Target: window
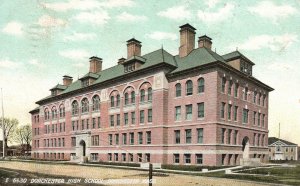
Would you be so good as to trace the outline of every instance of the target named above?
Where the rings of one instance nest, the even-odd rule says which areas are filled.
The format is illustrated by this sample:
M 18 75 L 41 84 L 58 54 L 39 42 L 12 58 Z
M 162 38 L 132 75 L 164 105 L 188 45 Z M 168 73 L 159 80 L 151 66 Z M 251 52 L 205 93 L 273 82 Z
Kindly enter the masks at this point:
M 248 109 L 243 109 L 243 123 L 248 123 Z
M 140 123 L 144 123 L 144 110 L 141 110 L 140 113 Z
M 97 161 L 98 159 L 99 154 L 97 153 L 91 153 L 91 160 L 93 161 Z
M 198 93 L 203 93 L 205 89 L 204 90 L 205 87 L 204 82 L 204 78 L 200 78 L 199 80 L 198 78 Z
M 186 129 L 185 132 L 185 139 L 186 137 L 185 142 L 187 143 L 191 143 L 192 139 L 191 129 Z
M 97 121 L 98 123 L 98 128 L 100 128 L 101 120 L 99 116 Z
M 150 122 L 151 124 L 152 120 L 152 109 L 148 109 L 148 122 Z
M 112 134 L 109 134 L 108 137 L 109 145 L 112 145 L 113 143 L 112 139 L 113 140 L 112 138 Z
M 96 123 L 96 118 L 92 118 L 92 128 L 95 129 Z
M 266 100 L 266 95 L 263 95 L 262 105 L 265 106 Z
M 204 102 L 200 103 L 198 103 L 198 118 L 204 118 Z
M 174 131 L 175 135 L 175 142 L 176 144 L 180 144 L 180 130 L 176 130 Z
M 173 155 L 174 160 L 173 158 L 174 161 L 172 162 L 176 163 L 180 163 L 180 158 L 179 154 L 173 154 Z
M 128 113 L 124 113 L 124 125 L 128 125 Z
M 45 120 L 49 120 L 49 110 L 46 108 L 44 112 L 44 116 Z
M 76 137 L 71 137 L 71 143 L 72 147 L 75 147 L 76 145 Z
M 127 143 L 127 134 L 125 133 L 122 134 L 122 139 L 123 145 L 126 145 Z
M 129 153 L 129 161 L 132 162 L 133 162 L 133 154 Z
M 135 92 L 133 90 L 131 93 L 131 102 L 132 104 L 135 103 Z
M 91 136 L 92 144 L 92 146 L 99 146 L 99 135 L 93 135 L 95 136 Z
M 221 92 L 224 93 L 225 93 L 226 79 L 224 76 L 222 79 L 221 88 Z
M 56 107 L 53 107 L 51 111 L 52 113 L 52 119 L 56 119 L 57 117 L 57 111 Z
M 118 153 L 114 153 L 114 161 L 118 161 Z
M 262 127 L 266 126 L 265 125 L 265 114 L 262 114 Z
M 150 86 L 148 89 L 148 101 L 152 101 L 152 88 Z
M 119 107 L 120 105 L 120 97 L 119 93 L 116 97 L 117 101 L 116 99 L 116 107 Z
M 143 89 L 141 90 L 140 91 L 140 102 L 144 102 L 145 100 L 145 90 Z
M 135 124 L 135 112 L 131 112 L 131 124 Z
M 117 114 L 117 126 L 120 126 L 120 121 L 121 123 L 120 118 L 120 114 Z
M 110 126 L 113 127 L 114 125 L 114 115 L 110 115 Z
M 126 161 L 126 153 L 122 153 L 122 161 Z
M 234 121 L 237 121 L 238 113 L 238 106 L 235 106 L 234 109 Z
M 142 132 L 138 132 L 138 144 L 143 144 L 143 133 Z
M 188 80 L 186 83 L 186 95 L 192 95 L 193 93 L 193 84 L 191 80 Z
M 196 154 L 196 164 L 203 164 L 203 154 Z
M 184 154 L 184 161 L 186 164 L 190 164 L 191 162 L 191 154 Z
M 232 114 L 231 109 L 232 111 L 232 105 L 230 104 L 228 104 L 228 120 L 231 120 L 231 112 Z
M 62 145 L 64 148 L 65 144 L 65 138 L 62 138 Z
M 142 162 L 142 154 L 140 153 L 137 154 L 138 160 L 138 162 Z
M 110 153 L 108 153 L 108 161 L 112 161 L 112 154 Z
M 256 142 L 255 144 L 256 140 L 256 133 L 254 133 L 253 138 L 253 146 L 256 146 Z
M 134 133 L 132 132 L 133 133 L 129 133 L 130 143 L 130 145 L 133 145 L 134 143 Z
M 259 93 L 258 100 L 258 105 L 262 104 L 261 103 L 261 93 Z
M 146 144 L 151 144 L 151 131 L 147 131 L 146 134 Z
M 198 128 L 197 131 L 197 143 L 203 143 L 203 128 Z
M 118 145 L 119 145 L 119 134 L 115 134 L 115 144 Z
M 186 120 L 192 120 L 192 104 L 188 105 L 186 105 Z
M 81 130 L 84 130 L 84 120 L 81 120 Z
M 222 128 L 222 130 L 221 143 L 224 144 L 225 142 L 225 137 L 226 129 L 224 128 Z
M 230 144 L 231 144 L 231 136 L 232 130 L 230 129 L 228 129 L 228 139 L 227 143 Z
M 146 153 L 145 156 L 146 162 L 150 162 L 150 153 Z
M 125 93 L 124 97 L 125 105 L 128 105 L 129 103 L 129 97 L 128 93 Z
M 181 119 L 181 106 L 176 106 L 175 109 L 175 121 L 180 121 Z
M 247 97 L 248 93 L 248 89 L 249 88 L 245 87 L 243 97 L 243 99 L 247 101 L 248 100 Z
M 237 144 L 237 140 L 238 132 L 236 129 L 234 132 L 233 144 L 236 145 Z
M 82 113 L 87 113 L 89 110 L 89 103 L 87 98 L 84 98 L 81 102 L 82 109 Z
M 114 107 L 115 106 L 114 101 L 114 96 L 111 96 L 110 99 L 110 103 L 111 107 Z
M 255 91 L 254 90 L 253 97 L 253 103 L 256 103 L 257 96 L 257 92 Z
M 89 119 L 86 119 L 86 129 L 89 129 Z
M 259 127 L 261 123 L 260 124 L 261 119 L 260 121 L 261 117 L 261 113 L 258 113 L 258 119 L 257 117 L 258 121 L 257 123 L 258 125 Z
M 59 108 L 59 110 L 60 118 L 66 117 L 65 116 L 65 108 L 63 104 L 61 104 Z
M 175 85 L 176 93 L 176 97 L 180 97 L 181 95 L 181 85 L 182 84 L 178 83 Z
M 99 111 L 100 105 L 100 99 L 98 95 L 97 95 L 95 96 L 94 96 L 92 100 L 93 102 L 92 101 L 93 106 L 92 104 L 92 110 L 95 111 Z
M 239 85 L 238 83 L 235 83 L 234 93 L 234 97 L 238 97 L 238 93 Z
M 223 101 L 221 104 L 221 118 L 223 118 L 224 120 L 225 116 L 225 105 L 226 105 Z
M 231 95 L 233 83 L 231 79 L 229 82 L 228 89 L 228 95 Z
M 253 112 L 253 125 L 256 125 L 256 116 L 257 114 L 254 110 Z

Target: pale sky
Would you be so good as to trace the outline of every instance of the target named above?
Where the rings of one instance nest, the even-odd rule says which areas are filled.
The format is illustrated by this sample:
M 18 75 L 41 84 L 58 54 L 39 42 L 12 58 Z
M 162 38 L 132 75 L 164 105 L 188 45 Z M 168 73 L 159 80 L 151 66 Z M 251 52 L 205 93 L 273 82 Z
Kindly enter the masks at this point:
M 17 118 L 21 124 L 30 123 L 30 110 L 36 107 L 34 102 L 50 94 L 49 89 L 58 83 L 62 83 L 62 76 L 67 74 L 73 76 L 75 80 L 80 77 L 88 71 L 88 58 L 95 55 L 104 59 L 103 67 L 107 68 L 117 64 L 117 60 L 122 57 L 126 57 L 126 41 L 134 37 L 142 42 L 142 55 L 162 47 L 173 54 L 178 54 L 179 40 L 179 26 L 188 22 L 196 28 L 197 36 L 206 34 L 213 39 L 213 50 L 220 54 L 224 54 L 238 49 L 255 63 L 253 75 L 276 90 L 270 93 L 269 124 L 270 136 L 278 136 L 278 123 L 281 122 L 281 138 L 300 144 L 300 64 L 299 54 L 300 50 L 300 0 L 249 1 L 195 0 L 149 0 L 145 1 L 137 0 L 36 0 L 29 1 L 19 0 L 1 0 L 0 5 L 0 85 L 3 89 L 5 116 Z

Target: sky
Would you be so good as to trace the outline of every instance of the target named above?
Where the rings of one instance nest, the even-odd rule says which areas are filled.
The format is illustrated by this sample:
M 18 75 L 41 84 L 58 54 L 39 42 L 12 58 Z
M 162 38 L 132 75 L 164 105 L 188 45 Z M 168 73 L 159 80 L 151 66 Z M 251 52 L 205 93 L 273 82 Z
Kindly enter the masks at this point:
M 207 35 L 213 39 L 213 50 L 222 55 L 237 49 L 254 62 L 253 76 L 275 89 L 269 96 L 269 136 L 278 137 L 279 123 L 281 123 L 281 138 L 300 144 L 300 60 L 299 56 L 300 48 L 300 0 L 253 0 L 249 1 L 229 0 L 149 0 L 145 1 L 139 0 L 35 0 L 28 1 L 19 0 L 1 0 L 0 8 L 0 86 L 3 90 L 4 108 L 4 116 L 18 118 L 20 124 L 30 123 L 30 110 L 36 107 L 35 102 L 44 97 L 51 95 L 49 89 L 62 81 L 62 75 L 70 75 L 76 80 L 87 72 L 89 67 L 89 57 L 96 56 L 103 58 L 103 69 L 108 68 L 117 64 L 118 59 L 127 55 L 126 48 L 126 41 L 133 37 L 142 42 L 142 54 L 146 54 L 162 47 L 173 55 L 178 54 L 179 40 L 179 26 L 188 23 L 196 28 L 196 36 Z

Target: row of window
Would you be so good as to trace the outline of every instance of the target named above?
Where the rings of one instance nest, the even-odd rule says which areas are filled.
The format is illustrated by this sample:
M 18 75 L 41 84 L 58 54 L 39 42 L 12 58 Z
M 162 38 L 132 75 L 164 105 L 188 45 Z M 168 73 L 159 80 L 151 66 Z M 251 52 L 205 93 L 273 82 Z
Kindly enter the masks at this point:
M 130 123 L 131 124 L 135 124 L 136 122 L 136 115 L 134 110 L 133 112 L 129 113 L 124 113 L 123 116 L 123 125 L 128 125 L 130 121 Z M 110 115 L 110 125 L 111 127 L 115 126 L 115 122 L 116 124 L 116 126 L 120 126 L 121 122 L 121 115 L 119 114 L 115 114 L 117 115 Z M 145 123 L 145 110 L 140 110 L 139 121 L 139 123 Z M 148 123 L 152 123 L 152 109 L 148 109 L 147 112 L 147 121 Z M 129 116 L 130 118 L 130 120 L 129 121 Z M 128 115 L 130 114 L 130 116 Z
M 56 133 L 61 132 L 65 132 L 66 128 L 66 125 L 64 121 L 63 123 L 47 125 L 45 125 L 45 134 Z M 39 130 L 38 131 L 39 133 Z
M 225 94 L 226 86 L 227 83 L 227 94 L 231 96 L 232 95 L 234 95 L 234 97 L 238 98 L 239 88 L 239 84 L 237 83 L 233 83 L 233 80 L 227 81 L 225 77 L 222 78 L 221 87 L 221 92 Z M 265 106 L 266 100 L 266 95 L 261 94 L 263 93 L 258 93 L 257 91 L 253 91 L 253 96 L 252 101 L 253 103 L 258 105 Z M 250 94 L 250 93 L 247 86 L 243 90 L 243 95 L 242 99 L 248 101 L 249 101 L 249 97 L 248 94 Z
M 40 134 L 39 129 L 40 128 L 34 128 L 34 136 L 39 135 Z
M 193 81 L 191 80 L 187 80 L 185 84 L 185 95 L 190 96 L 188 95 L 193 95 Z M 198 86 L 197 92 L 199 93 L 203 93 L 205 89 L 205 83 L 204 78 L 199 78 L 197 82 Z M 181 97 L 182 95 L 182 88 L 181 83 L 177 83 L 175 86 L 175 96 L 177 97 Z
M 98 95 L 94 95 L 96 96 L 93 96 L 92 101 L 92 109 L 93 113 L 95 111 L 99 111 L 100 109 L 100 99 Z M 87 98 L 83 98 L 81 102 L 81 112 L 82 114 L 87 113 L 88 113 L 90 109 L 90 105 L 88 100 Z M 79 105 L 77 100 L 74 100 L 72 103 L 72 116 L 80 114 L 79 113 Z
M 236 145 L 237 143 L 238 134 L 238 130 L 237 130 L 222 128 L 222 130 L 221 143 L 223 144 L 227 143 L 225 144 L 231 144 Z M 227 136 L 226 134 L 227 132 Z
M 193 105 L 191 104 L 187 105 L 185 105 L 185 120 L 192 120 L 193 112 Z M 197 116 L 199 118 L 204 118 L 205 110 L 204 106 L 204 102 L 200 103 L 198 103 L 197 106 L 198 107 Z M 181 114 L 182 116 L 182 110 L 181 106 L 175 106 L 175 121 L 181 121 L 182 117 Z
M 126 162 L 126 161 L 130 162 L 134 162 L 134 154 L 130 153 L 121 153 L 121 158 L 119 161 L 119 153 L 108 153 L 107 156 L 107 160 L 110 161 L 116 161 L 114 162 L 121 161 Z M 136 158 L 137 158 L 136 162 L 150 162 L 151 158 L 151 157 L 150 153 L 144 153 L 146 154 L 138 153 L 137 152 Z
M 192 142 L 192 138 L 193 136 L 196 137 L 196 141 L 194 143 L 199 143 L 199 144 L 203 143 L 203 137 L 204 133 L 203 128 L 198 128 L 197 130 L 196 128 L 196 133 L 194 134 L 192 130 L 193 129 L 185 129 L 184 132 L 184 139 L 185 139 L 183 143 L 189 144 L 194 142 Z M 174 130 L 174 142 L 175 144 L 179 144 L 182 143 L 181 138 L 181 130 Z
M 52 119 L 57 119 L 58 117 L 58 112 L 56 106 L 53 106 L 51 109 L 51 113 Z M 65 116 L 65 108 L 63 104 L 62 103 L 59 107 L 59 116 L 60 118 L 64 118 Z M 44 117 L 45 121 L 49 120 L 50 118 L 50 112 L 47 107 L 44 111 Z M 37 118 L 38 120 L 40 119 L 38 118 Z
M 203 164 L 203 154 L 195 154 L 195 164 Z M 183 154 L 183 160 L 184 164 L 191 164 L 191 154 Z M 173 154 L 173 163 L 177 164 L 181 163 L 181 154 Z
M 95 118 L 92 118 L 92 122 L 90 126 L 90 119 L 82 119 L 80 125 L 79 124 L 79 120 L 73 120 L 72 123 L 72 131 L 85 130 L 87 130 L 91 128 L 92 129 L 100 128 L 101 123 L 99 122 L 101 122 L 101 118 L 99 117 Z
M 146 91 L 143 89 L 140 90 L 140 102 L 143 102 L 148 101 L 148 102 L 152 101 L 152 89 L 150 86 L 147 90 L 147 94 L 146 95 Z M 124 105 L 134 104 L 136 101 L 136 97 L 135 91 L 131 91 L 130 93 L 126 92 L 124 95 Z M 116 96 L 112 95 L 110 98 L 110 106 L 113 107 L 119 107 L 120 105 L 120 96 L 118 93 Z M 147 99 L 146 97 L 147 95 Z
M 266 142 L 265 144 L 266 139 L 264 138 L 266 138 L 265 134 L 254 133 L 253 140 L 253 144 L 252 142 L 253 146 L 267 146 Z
M 138 145 L 144 144 L 144 140 L 145 142 L 145 144 L 151 144 L 151 131 L 146 131 L 145 133 L 143 132 L 136 132 L 138 133 L 130 132 L 129 135 L 129 145 L 131 145 L 140 144 Z M 119 145 L 120 143 L 120 134 L 109 134 L 108 137 L 108 144 L 111 145 Z M 127 133 L 122 133 L 122 145 L 127 145 Z M 137 143 L 135 143 L 135 134 L 137 134 Z
M 65 147 L 65 138 L 54 138 L 52 139 L 44 139 L 44 147 Z M 38 142 L 36 148 L 39 148 L 39 140 L 37 140 Z
M 56 160 L 54 159 L 59 160 L 64 160 L 65 156 L 64 158 L 65 154 L 63 153 L 43 153 L 43 159 L 52 159 Z M 37 155 L 35 155 L 36 157 L 34 158 L 39 158 L 39 153 L 34 153 Z
M 39 123 L 39 115 L 34 115 L 34 123 Z

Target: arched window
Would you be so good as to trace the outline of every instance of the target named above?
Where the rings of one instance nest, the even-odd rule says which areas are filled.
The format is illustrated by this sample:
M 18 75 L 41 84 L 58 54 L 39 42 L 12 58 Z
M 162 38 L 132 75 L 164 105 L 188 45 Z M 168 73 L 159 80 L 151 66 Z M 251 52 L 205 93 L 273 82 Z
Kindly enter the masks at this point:
M 59 114 L 61 118 L 65 117 L 65 108 L 63 104 L 61 104 L 59 108 Z
M 222 79 L 222 84 L 221 89 L 222 93 L 225 93 L 226 79 L 224 76 Z
M 87 98 L 84 98 L 81 102 L 81 108 L 82 106 L 81 110 L 82 108 L 82 113 L 85 113 L 89 111 L 89 103 Z
M 125 105 L 128 105 L 129 101 L 129 96 L 127 92 L 126 92 L 124 96 Z
M 116 105 L 118 108 L 120 105 L 120 96 L 119 93 L 116 97 L 117 100 Z
M 57 111 L 56 107 L 52 107 L 52 111 L 51 109 L 52 115 L 52 119 L 56 119 L 57 117 Z
M 111 107 L 114 107 L 115 106 L 114 101 L 114 96 L 111 96 L 110 99 Z
M 148 101 L 152 101 L 152 88 L 150 86 L 148 89 Z
M 204 78 L 200 78 L 199 80 L 198 78 L 198 93 L 203 93 L 205 89 L 204 81 L 205 83 Z
M 100 107 L 100 99 L 98 95 L 95 95 L 92 100 L 93 101 L 93 105 L 92 110 L 94 111 L 98 111 Z
M 141 90 L 140 91 L 140 101 L 143 102 L 145 101 L 145 90 L 143 89 Z
M 49 111 L 47 107 L 44 111 L 44 116 L 45 120 L 49 120 Z
M 175 85 L 176 91 L 176 97 L 180 97 L 181 95 L 181 85 L 182 84 L 178 83 Z
M 191 80 L 188 80 L 186 83 L 186 95 L 192 95 L 193 93 L 193 84 Z
M 131 93 L 131 103 L 135 103 L 135 92 L 133 90 Z
M 76 100 L 72 102 L 72 114 L 73 116 L 78 114 L 78 103 Z

